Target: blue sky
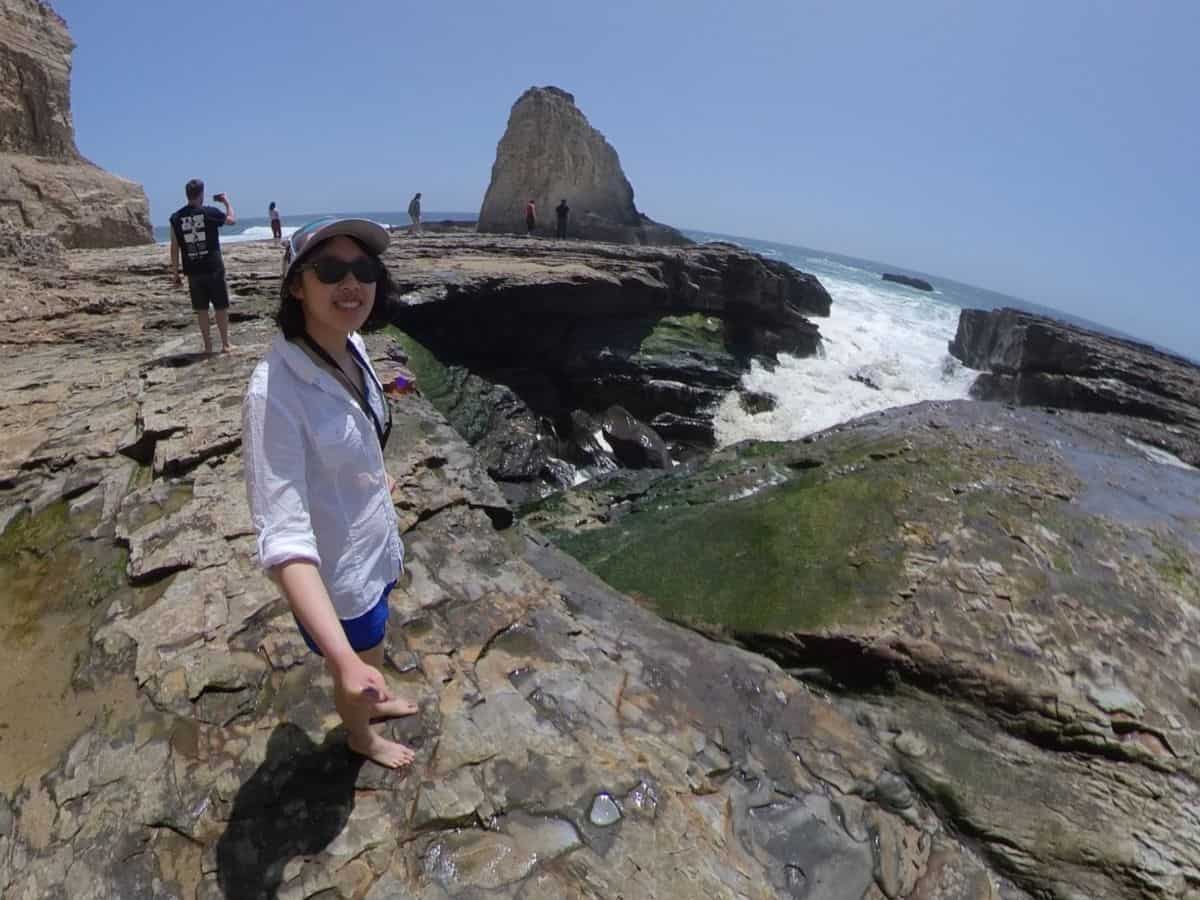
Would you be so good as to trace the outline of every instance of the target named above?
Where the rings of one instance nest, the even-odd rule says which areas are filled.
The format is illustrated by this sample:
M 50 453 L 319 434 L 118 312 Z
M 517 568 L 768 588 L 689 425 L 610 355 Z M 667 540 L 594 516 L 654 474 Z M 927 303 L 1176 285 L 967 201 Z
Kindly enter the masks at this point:
M 419 189 L 429 210 L 478 210 L 511 103 L 530 85 L 556 84 L 572 92 L 589 120 L 616 146 L 644 213 L 679 226 L 792 242 L 943 275 L 1069 311 L 1200 357 L 1200 49 L 1200 2 L 1061 0 L 1053 2 L 673 2 L 406 2 L 382 0 L 258 2 L 254 0 L 53 0 L 76 39 L 72 104 L 80 150 L 100 165 L 145 184 L 156 224 L 182 202 L 182 183 L 193 174 L 228 192 L 242 215 L 263 215 L 270 199 L 287 212 L 402 209 Z

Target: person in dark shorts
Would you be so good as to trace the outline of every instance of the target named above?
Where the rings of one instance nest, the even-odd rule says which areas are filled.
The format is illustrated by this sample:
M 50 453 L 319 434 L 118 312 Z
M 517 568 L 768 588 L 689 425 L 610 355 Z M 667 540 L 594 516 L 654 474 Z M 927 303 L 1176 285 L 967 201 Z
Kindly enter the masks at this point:
M 276 202 L 270 202 L 268 211 L 273 237 L 277 241 L 282 239 L 282 226 L 280 213 L 276 206 Z
M 569 213 L 569 207 L 564 197 L 555 209 L 557 221 L 556 224 L 556 237 L 564 240 L 567 236 L 567 225 Z
M 533 235 L 536 227 L 536 205 L 534 200 L 530 199 L 526 205 L 524 214 L 528 235 Z
M 220 193 L 214 195 L 213 200 L 222 204 L 225 211 L 204 204 L 204 182 L 193 178 L 184 186 L 188 203 L 171 215 L 170 265 L 173 284 L 182 285 L 179 269 L 180 258 L 182 254 L 183 273 L 187 276 L 192 307 L 196 315 L 205 353 L 212 353 L 208 306 L 214 309 L 223 352 L 229 352 L 232 348 L 228 334 L 228 314 L 229 298 L 219 240 L 218 229 L 227 224 L 236 224 L 235 213 L 227 197 Z

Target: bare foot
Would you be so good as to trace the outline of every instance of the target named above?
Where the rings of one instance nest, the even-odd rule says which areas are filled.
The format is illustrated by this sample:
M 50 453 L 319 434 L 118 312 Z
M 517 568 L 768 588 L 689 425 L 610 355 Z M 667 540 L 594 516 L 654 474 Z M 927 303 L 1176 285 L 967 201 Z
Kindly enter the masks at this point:
M 396 769 L 411 764 L 416 755 L 412 749 L 402 744 L 391 741 L 371 731 L 368 741 L 367 746 L 360 746 L 353 736 L 348 737 L 348 745 L 352 751 L 369 759 L 386 768 Z
M 230 344 L 227 344 L 222 347 L 222 353 L 230 353 L 234 349 L 234 345 Z
M 386 701 L 372 704 L 370 715 L 371 719 L 383 719 L 403 717 L 419 712 L 417 705 L 410 701 L 399 697 Z

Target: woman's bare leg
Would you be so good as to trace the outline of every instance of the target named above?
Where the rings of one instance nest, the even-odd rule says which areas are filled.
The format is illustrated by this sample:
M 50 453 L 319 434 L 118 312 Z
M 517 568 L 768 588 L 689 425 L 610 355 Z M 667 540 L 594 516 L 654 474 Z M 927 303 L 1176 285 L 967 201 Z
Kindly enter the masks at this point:
M 405 745 L 389 740 L 378 734 L 371 727 L 372 710 L 377 704 L 361 696 L 353 696 L 343 691 L 335 678 L 334 691 L 335 706 L 347 729 L 348 735 L 347 742 L 351 750 L 387 768 L 398 768 L 410 764 L 415 757 L 414 751 Z M 366 654 L 360 654 L 360 658 L 373 665 Z M 382 656 L 382 645 L 379 652 Z
M 395 695 L 393 698 L 387 701 L 372 703 L 371 719 L 382 719 L 403 717 L 416 713 L 419 709 L 413 702 Z M 360 658 L 365 662 L 383 673 L 385 664 L 384 641 L 375 647 L 359 653 Z

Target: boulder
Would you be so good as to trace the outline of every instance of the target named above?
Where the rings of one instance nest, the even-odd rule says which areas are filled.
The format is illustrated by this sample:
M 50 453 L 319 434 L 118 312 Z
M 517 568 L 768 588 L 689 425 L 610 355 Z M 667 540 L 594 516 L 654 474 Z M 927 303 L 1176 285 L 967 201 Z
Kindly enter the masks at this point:
M 774 395 L 760 391 L 742 390 L 739 395 L 739 405 L 742 410 L 749 415 L 757 415 L 774 410 L 777 406 L 777 400 Z
M 684 245 L 691 242 L 674 229 L 651 220 L 635 208 L 633 189 L 622 170 L 617 153 L 600 132 L 593 128 L 575 104 L 573 96 L 557 87 L 531 87 L 514 103 L 505 132 L 498 145 L 491 180 L 480 211 L 478 229 L 487 233 L 526 233 L 524 209 L 530 198 L 537 204 L 537 234 L 554 236 L 556 223 L 555 208 L 564 198 L 571 209 L 568 228 L 569 237 L 633 244 Z
M 949 347 L 951 354 L 971 368 L 985 371 L 972 388 L 976 398 L 1111 414 L 1120 417 L 1121 433 L 1175 454 L 1191 465 L 1200 465 L 1200 367 L 1186 359 L 1131 340 L 1123 339 L 1006 307 L 998 310 L 964 310 L 960 315 L 957 332 Z
M 109 174 L 82 157 L 76 146 L 70 107 L 70 73 L 73 42 L 62 19 L 46 3 L 35 0 L 0 0 L 0 218 L 22 229 L 48 233 L 69 247 L 107 247 L 153 241 L 147 199 L 140 185 Z
M 882 280 L 901 284 L 924 291 L 931 292 L 934 290 L 933 286 L 927 281 L 923 279 L 904 275 L 889 273 L 882 274 Z
M 660 436 L 650 427 L 635 418 L 620 406 L 614 406 L 606 410 L 600 421 L 602 433 L 617 459 L 625 466 L 631 468 L 653 468 L 670 469 L 672 463 L 667 446 Z

